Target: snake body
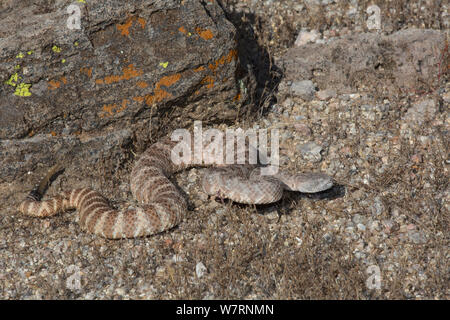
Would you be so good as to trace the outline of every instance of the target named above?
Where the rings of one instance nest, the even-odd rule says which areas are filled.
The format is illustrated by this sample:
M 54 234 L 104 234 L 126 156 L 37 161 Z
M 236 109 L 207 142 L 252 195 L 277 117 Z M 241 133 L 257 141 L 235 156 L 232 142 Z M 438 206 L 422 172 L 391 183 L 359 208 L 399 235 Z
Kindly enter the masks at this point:
M 46 186 L 58 167 L 53 168 L 41 182 L 38 188 L 32 191 L 26 199 L 20 204 L 19 209 L 25 215 L 37 217 L 48 217 L 72 209 L 79 210 L 79 223 L 82 229 L 100 236 L 111 239 L 134 238 L 153 235 L 172 228 L 180 223 L 184 218 L 188 210 L 187 201 L 170 179 L 174 173 L 197 165 L 192 163 L 175 164 L 171 159 L 171 152 L 176 143 L 168 139 L 164 139 L 150 146 L 139 158 L 133 166 L 130 177 L 130 187 L 133 197 L 138 201 L 140 205 L 126 205 L 119 209 L 112 208 L 107 200 L 98 192 L 89 188 L 74 189 L 62 192 L 49 199 L 41 200 Z M 272 176 L 261 176 L 259 167 L 252 165 L 234 165 L 207 169 L 202 182 L 204 191 L 210 195 L 215 195 L 241 203 L 254 204 L 260 204 L 276 202 L 280 199 L 284 190 L 290 190 L 304 192 L 319 192 L 330 188 L 333 184 L 332 178 L 322 173 L 314 173 L 292 174 L 281 171 Z

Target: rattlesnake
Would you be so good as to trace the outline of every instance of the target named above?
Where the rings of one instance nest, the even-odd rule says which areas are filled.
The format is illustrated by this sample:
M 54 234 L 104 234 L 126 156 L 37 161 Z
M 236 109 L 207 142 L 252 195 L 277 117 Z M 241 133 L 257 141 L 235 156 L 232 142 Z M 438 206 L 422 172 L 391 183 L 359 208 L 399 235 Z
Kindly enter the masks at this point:
M 141 203 L 136 206 L 125 206 L 117 210 L 112 208 L 104 197 L 97 191 L 87 188 L 75 189 L 63 192 L 50 199 L 40 201 L 50 179 L 60 168 L 56 166 L 52 168 L 37 188 L 33 190 L 20 205 L 19 210 L 25 215 L 38 217 L 46 217 L 75 208 L 79 211 L 79 223 L 82 229 L 106 238 L 114 239 L 123 238 L 133 238 L 152 235 L 169 229 L 179 224 L 185 216 L 187 211 L 187 201 L 177 188 L 169 179 L 175 172 L 194 166 L 194 164 L 174 164 L 171 160 L 171 151 L 176 143 L 168 139 L 164 139 L 150 146 L 135 163 L 132 169 L 130 177 L 130 188 L 134 198 Z M 210 195 L 215 195 L 241 203 L 254 204 L 260 204 L 276 202 L 281 198 L 283 189 L 304 192 L 319 192 L 330 188 L 333 184 L 332 178 L 322 173 L 314 173 L 292 174 L 281 171 L 272 176 L 259 176 L 259 169 L 249 165 L 234 165 L 220 168 L 210 168 L 203 176 L 203 190 Z

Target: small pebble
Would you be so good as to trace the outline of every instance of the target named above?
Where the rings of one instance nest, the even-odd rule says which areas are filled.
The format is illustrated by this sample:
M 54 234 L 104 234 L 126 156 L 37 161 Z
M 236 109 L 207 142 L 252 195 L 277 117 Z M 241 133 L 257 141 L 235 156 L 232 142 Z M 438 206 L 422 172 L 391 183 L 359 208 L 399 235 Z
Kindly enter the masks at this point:
M 437 111 L 437 109 L 435 101 L 431 99 L 426 99 L 419 101 L 415 102 L 408 110 L 403 118 L 404 121 L 409 122 L 416 122 L 417 124 L 421 124 L 425 121 L 434 118 Z
M 268 219 L 270 221 L 274 221 L 279 219 L 279 213 L 276 207 L 271 207 L 268 212 L 264 214 L 264 217 Z
M 379 216 L 385 209 L 384 205 L 380 197 L 378 196 L 376 197 L 375 197 L 371 207 L 370 206 L 371 210 L 373 216 Z
M 391 233 L 399 230 L 399 224 L 392 220 L 383 220 L 383 224 L 386 230 L 386 232 Z
M 294 44 L 295 47 L 299 47 L 304 45 L 308 43 L 313 43 L 317 41 L 320 37 L 320 33 L 316 30 L 311 30 L 313 31 L 300 31 L 300 33 L 298 35 Z
M 196 265 L 196 269 L 195 267 L 197 277 L 199 278 L 203 277 L 203 275 L 207 272 L 207 268 L 206 267 L 202 262 L 198 262 Z
M 408 230 L 408 237 L 410 240 L 411 241 L 416 244 L 425 244 L 427 241 L 425 234 L 423 232 L 414 230 L 410 230 L 409 232 Z
M 317 98 L 324 101 L 336 97 L 337 94 L 335 90 L 333 89 L 327 89 L 323 90 L 319 90 L 316 95 L 317 95 Z
M 315 90 L 315 86 L 311 80 L 304 80 L 300 81 L 294 81 L 290 87 L 290 91 L 293 96 L 299 97 L 303 99 L 308 101 L 313 99 L 314 98 Z
M 325 233 L 323 236 L 324 241 L 327 243 L 332 243 L 333 239 L 332 235 L 329 233 Z
M 302 123 L 295 123 L 294 126 L 295 131 L 299 133 L 301 137 L 309 137 L 311 134 L 312 133 L 311 130 L 306 124 Z
M 364 224 L 360 223 L 359 224 L 358 222 L 357 227 L 360 231 L 365 231 L 366 230 L 366 226 Z

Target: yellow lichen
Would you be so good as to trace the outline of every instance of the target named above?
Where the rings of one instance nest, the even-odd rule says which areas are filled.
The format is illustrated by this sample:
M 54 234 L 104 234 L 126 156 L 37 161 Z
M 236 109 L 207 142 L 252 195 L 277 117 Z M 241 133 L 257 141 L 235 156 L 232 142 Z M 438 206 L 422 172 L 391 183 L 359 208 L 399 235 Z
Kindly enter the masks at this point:
M 29 89 L 31 86 L 31 84 L 21 83 L 17 86 L 15 93 L 14 91 L 14 93 L 15 95 L 24 97 L 25 96 L 31 96 L 31 91 L 30 93 Z
M 17 72 L 13 74 L 12 74 L 10 78 L 5 83 L 5 84 L 13 86 L 17 86 L 16 85 L 18 81 L 18 74 Z

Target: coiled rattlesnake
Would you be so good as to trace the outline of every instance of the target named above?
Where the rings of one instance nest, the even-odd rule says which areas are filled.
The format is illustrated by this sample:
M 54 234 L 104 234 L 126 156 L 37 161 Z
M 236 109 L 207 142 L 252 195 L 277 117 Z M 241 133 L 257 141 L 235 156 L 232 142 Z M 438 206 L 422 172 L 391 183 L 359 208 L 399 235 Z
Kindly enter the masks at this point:
M 150 146 L 135 163 L 131 172 L 130 181 L 131 192 L 136 200 L 141 203 L 137 206 L 124 207 L 120 209 L 113 209 L 105 198 L 98 192 L 89 188 L 75 189 L 63 192 L 50 199 L 40 201 L 51 176 L 60 168 L 54 167 L 35 190 L 21 203 L 19 209 L 24 214 L 37 217 L 48 217 L 72 209 L 78 209 L 80 217 L 79 222 L 82 229 L 106 238 L 114 239 L 123 238 L 132 238 L 152 235 L 170 229 L 182 221 L 187 211 L 187 201 L 168 178 L 176 172 L 194 166 L 193 164 L 174 164 L 171 160 L 171 151 L 176 143 L 167 138 Z M 334 184 L 332 178 L 322 173 L 291 174 L 286 172 L 279 172 L 272 176 L 260 176 L 259 169 L 248 165 L 234 165 L 220 168 L 207 169 L 203 179 L 203 189 L 210 195 L 217 195 L 240 203 L 257 204 L 276 202 L 281 198 L 283 189 L 310 193 L 323 191 L 329 188 Z

